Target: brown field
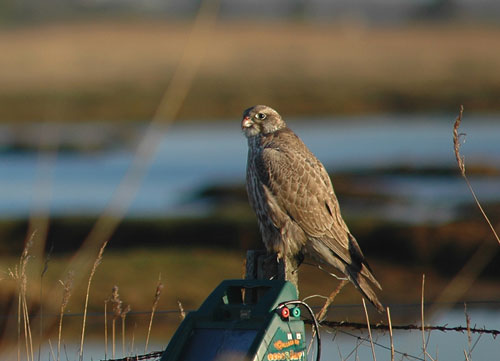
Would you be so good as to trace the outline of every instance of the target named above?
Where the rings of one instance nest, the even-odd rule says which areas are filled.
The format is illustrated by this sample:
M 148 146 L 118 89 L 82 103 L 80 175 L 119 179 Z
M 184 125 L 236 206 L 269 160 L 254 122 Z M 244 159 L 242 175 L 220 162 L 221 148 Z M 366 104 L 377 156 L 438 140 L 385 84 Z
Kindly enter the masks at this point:
M 140 230 L 156 228 L 151 220 L 134 232 L 129 228 L 122 229 L 133 239 L 145 239 L 141 246 L 125 248 L 127 242 L 120 236 L 120 245 L 111 243 L 96 271 L 90 287 L 86 331 L 86 341 L 97 343 L 100 349 L 104 349 L 104 304 L 111 294 L 112 286 L 118 286 L 123 306 L 130 305 L 133 311 L 125 317 L 127 350 L 135 342 L 135 352 L 142 354 L 147 331 L 151 309 L 159 276 L 164 286 L 154 321 L 151 338 L 163 347 L 180 322 L 178 301 L 187 310 L 196 309 L 212 290 L 224 279 L 243 277 L 245 251 L 237 246 L 253 234 L 241 224 L 237 229 L 238 237 L 233 237 L 234 229 L 212 231 L 211 238 L 204 238 L 199 234 L 208 233 L 202 223 L 185 224 L 183 233 L 189 233 L 186 228 L 194 228 L 203 242 L 193 243 L 188 234 L 183 237 L 172 230 L 158 234 L 171 234 L 155 246 L 148 244 L 149 233 Z M 425 297 L 428 320 L 435 312 L 442 312 L 465 299 L 474 306 L 474 301 L 482 301 L 483 307 L 500 296 L 498 285 L 495 256 L 498 252 L 498 247 L 482 219 L 474 221 L 464 221 L 434 227 L 422 225 L 409 226 L 390 224 L 361 224 L 351 222 L 364 248 L 377 277 L 384 289 L 378 293 L 384 305 L 390 306 L 393 324 L 402 324 L 419 320 L 422 275 L 425 274 Z M 77 252 L 51 254 L 44 269 L 44 257 L 35 241 L 30 249 L 26 264 L 26 298 L 35 347 L 41 338 L 43 344 L 56 343 L 58 317 L 64 289 L 58 280 L 65 280 L 68 270 L 74 271 L 74 282 L 64 319 L 63 342 L 74 348 L 80 338 L 90 265 L 76 265 L 77 253 L 83 252 L 90 264 L 95 260 L 95 252 L 82 250 Z M 17 341 L 17 314 L 19 286 L 10 274 L 23 267 L 16 252 L 8 251 L 13 248 L 18 249 L 22 242 L 16 241 L 16 248 L 4 241 L 10 239 L 8 227 L 2 229 L 3 249 L 0 262 L 0 355 L 15 355 Z M 299 287 L 301 299 L 314 295 L 328 296 L 337 286 L 339 281 L 314 267 L 306 264 L 300 267 Z M 364 321 L 360 293 L 349 283 L 340 292 L 330 309 L 328 320 Z M 67 240 L 78 235 L 82 229 L 71 222 L 71 231 L 64 233 Z M 378 314 L 370 307 L 372 322 L 385 322 L 385 316 Z M 306 301 L 311 305 L 321 307 L 324 298 L 315 297 Z M 118 319 L 118 349 L 121 356 L 121 320 Z M 108 333 L 112 316 L 108 302 Z M 224 242 L 224 237 L 232 239 L 232 246 Z M 431 303 L 437 301 L 437 309 Z
M 208 295 L 222 280 L 242 278 L 244 274 L 244 251 L 191 247 L 187 248 L 159 248 L 119 250 L 106 251 L 104 257 L 93 278 L 89 296 L 89 333 L 98 335 L 102 332 L 104 320 L 104 301 L 110 297 L 112 287 L 117 285 L 124 305 L 131 305 L 132 311 L 144 313 L 130 316 L 136 320 L 138 330 L 137 337 L 144 336 L 159 276 L 164 286 L 158 307 L 159 311 L 178 310 L 178 300 L 186 310 L 196 310 Z M 422 274 L 426 275 L 426 301 L 450 302 L 449 307 L 458 300 L 452 297 L 440 300 L 443 291 L 453 278 L 424 264 L 418 266 L 411 264 L 406 267 L 396 262 L 392 263 L 372 257 L 370 263 L 384 289 L 378 292 L 383 304 L 393 306 L 393 317 L 395 322 L 413 322 L 420 317 L 418 304 L 421 294 Z M 47 335 L 54 334 L 55 328 L 48 326 L 57 319 L 64 289 L 58 281 L 66 278 L 64 271 L 71 259 L 70 254 L 51 257 L 46 273 L 40 278 L 41 264 L 32 259 L 28 261 L 27 274 L 27 298 L 30 306 L 32 321 L 38 328 L 40 313 L 40 294 L 42 285 L 45 331 Z M 76 271 L 70 300 L 66 312 L 71 315 L 66 322 L 65 334 L 67 338 L 74 338 L 80 333 L 87 283 L 90 270 L 82 269 Z M 18 260 L 15 256 L 0 257 L 0 268 L 2 275 L 0 294 L 0 304 L 5 312 L 13 316 L 8 319 L 8 323 L 0 324 L 0 330 L 12 329 L 16 323 L 17 294 L 15 281 L 8 276 L 8 270 L 14 270 Z M 315 267 L 305 264 L 300 269 L 299 286 L 301 299 L 313 295 L 327 296 L 338 286 L 338 281 Z M 332 306 L 330 320 L 363 320 L 360 293 L 349 283 L 340 293 Z M 459 287 L 459 299 L 478 300 L 494 300 L 500 296 L 495 278 L 482 277 L 469 283 L 464 279 Z M 155 329 L 170 334 L 179 323 L 178 312 L 161 316 L 169 318 L 156 324 Z M 315 306 L 321 306 L 324 301 L 321 297 L 306 301 Z M 385 321 L 384 316 L 377 314 L 371 306 L 370 311 L 375 320 Z M 16 335 L 5 333 L 3 342 L 13 342 Z M 490 250 L 497 251 L 492 241 Z M 447 308 L 446 304 L 441 304 L 440 308 Z
M 240 23 L 219 22 L 206 35 L 209 45 L 179 116 L 183 118 L 229 118 L 239 114 L 244 107 L 256 103 L 271 104 L 289 114 L 323 115 L 345 113 L 404 111 L 432 111 L 455 110 L 462 102 L 468 111 L 498 111 L 500 91 L 500 27 L 456 24 L 443 25 L 419 24 L 396 27 L 373 27 L 357 23 L 348 24 Z M 142 22 L 86 22 L 0 30 L 0 120 L 145 120 L 152 116 L 183 52 L 191 27 L 190 23 Z

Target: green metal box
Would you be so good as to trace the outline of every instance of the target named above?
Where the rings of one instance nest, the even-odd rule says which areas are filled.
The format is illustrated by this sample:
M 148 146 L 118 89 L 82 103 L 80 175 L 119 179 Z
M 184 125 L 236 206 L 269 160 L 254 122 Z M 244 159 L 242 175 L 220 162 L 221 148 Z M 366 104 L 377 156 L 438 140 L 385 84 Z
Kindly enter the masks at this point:
M 307 360 L 304 324 L 300 317 L 300 309 L 296 306 L 283 306 L 283 302 L 296 300 L 297 292 L 293 284 L 287 281 L 273 280 L 226 280 L 221 283 L 209 296 L 197 311 L 189 313 L 170 341 L 160 361 L 246 361 L 277 360 Z

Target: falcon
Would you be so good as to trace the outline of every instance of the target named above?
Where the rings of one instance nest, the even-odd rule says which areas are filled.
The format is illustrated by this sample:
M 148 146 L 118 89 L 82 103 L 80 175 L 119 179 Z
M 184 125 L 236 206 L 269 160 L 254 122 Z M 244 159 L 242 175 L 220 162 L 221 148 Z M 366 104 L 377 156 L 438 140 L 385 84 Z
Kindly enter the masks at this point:
M 320 266 L 333 267 L 347 277 L 362 294 L 366 298 L 382 313 L 383 307 L 372 288 L 382 289 L 372 272 L 356 240 L 349 230 L 341 215 L 339 205 L 327 172 L 322 164 L 295 133 L 289 128 L 277 111 L 265 105 L 256 105 L 244 111 L 241 126 L 248 142 L 248 150 L 246 186 L 250 204 L 256 214 L 260 233 L 268 253 L 277 255 L 277 259 L 284 259 L 289 254 L 300 259 L 307 257 Z

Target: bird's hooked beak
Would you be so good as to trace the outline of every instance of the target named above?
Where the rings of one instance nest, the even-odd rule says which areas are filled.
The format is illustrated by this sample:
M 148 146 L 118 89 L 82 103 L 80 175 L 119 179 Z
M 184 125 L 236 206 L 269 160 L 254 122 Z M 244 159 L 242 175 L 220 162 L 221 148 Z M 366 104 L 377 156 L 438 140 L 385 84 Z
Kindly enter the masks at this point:
M 254 123 L 249 116 L 244 116 L 242 120 L 241 126 L 243 130 L 244 130 L 253 126 Z

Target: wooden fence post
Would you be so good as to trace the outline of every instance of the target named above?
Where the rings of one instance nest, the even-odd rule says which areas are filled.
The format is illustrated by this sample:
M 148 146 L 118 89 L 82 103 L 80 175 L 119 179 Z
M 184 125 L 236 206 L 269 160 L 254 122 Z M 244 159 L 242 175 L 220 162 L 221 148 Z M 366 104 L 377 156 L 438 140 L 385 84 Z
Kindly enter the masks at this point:
M 269 254 L 264 250 L 248 250 L 246 258 L 246 279 L 273 279 L 286 280 L 291 282 L 295 285 L 298 295 L 298 262 L 295 257 L 287 257 L 286 261 L 282 259 L 278 261 L 276 255 Z

